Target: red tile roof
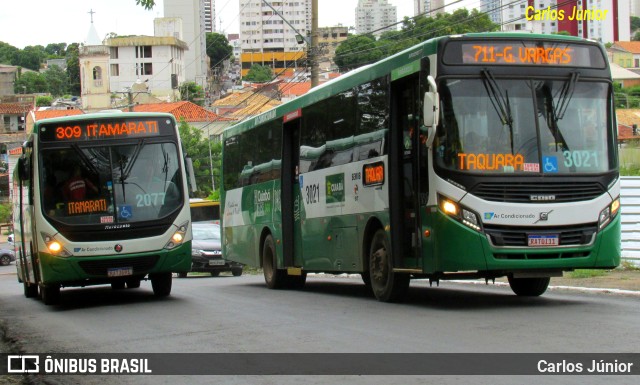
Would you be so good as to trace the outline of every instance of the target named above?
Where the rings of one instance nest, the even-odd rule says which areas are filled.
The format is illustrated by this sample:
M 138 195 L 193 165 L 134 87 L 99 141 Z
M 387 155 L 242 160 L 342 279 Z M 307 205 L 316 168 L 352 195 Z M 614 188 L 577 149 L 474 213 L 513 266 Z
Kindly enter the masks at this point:
M 29 112 L 29 111 L 33 109 L 33 105 L 30 103 L 0 103 L 0 114 L 17 115 L 25 114 Z
M 83 114 L 83 111 L 76 109 L 66 109 L 64 110 L 42 110 L 34 112 L 36 121 L 44 119 L 54 118 L 67 116 L 71 116 Z
M 615 42 L 614 43 L 614 47 L 618 47 L 623 49 L 628 52 L 638 54 L 640 54 L 640 41 L 617 41 Z
M 162 103 L 142 104 L 134 106 L 134 112 L 163 112 L 173 114 L 178 121 L 184 120 L 188 122 L 220 121 L 227 119 L 221 117 L 214 113 L 189 101 L 179 101 L 181 102 Z
M 280 93 L 285 96 L 300 96 L 308 92 L 311 88 L 311 82 L 291 82 L 289 83 L 282 83 L 278 85 Z

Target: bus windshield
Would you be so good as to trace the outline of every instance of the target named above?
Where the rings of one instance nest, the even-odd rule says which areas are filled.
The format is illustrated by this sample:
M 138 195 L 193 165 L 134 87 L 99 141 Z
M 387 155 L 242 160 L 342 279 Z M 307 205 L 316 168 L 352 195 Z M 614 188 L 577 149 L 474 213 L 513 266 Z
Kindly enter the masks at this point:
M 126 223 L 157 220 L 166 216 L 181 207 L 182 193 L 177 146 L 173 143 L 144 143 L 141 139 L 137 144 L 82 146 L 74 145 L 70 147 L 43 149 L 40 166 L 43 211 L 46 216 L 57 221 L 72 225 Z
M 442 168 L 472 173 L 494 174 L 511 173 L 576 174 L 607 172 L 616 167 L 610 129 L 612 120 L 609 114 L 609 84 L 604 82 L 581 82 L 575 74 L 565 79 L 496 79 L 486 70 L 481 79 L 447 79 L 441 83 L 442 113 L 441 125 L 434 145 L 436 165 Z

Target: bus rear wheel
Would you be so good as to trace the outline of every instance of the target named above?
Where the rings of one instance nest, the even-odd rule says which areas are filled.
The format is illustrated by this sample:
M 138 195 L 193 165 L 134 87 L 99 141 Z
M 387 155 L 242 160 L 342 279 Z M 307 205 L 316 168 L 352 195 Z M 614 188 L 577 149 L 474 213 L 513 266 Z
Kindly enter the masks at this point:
M 379 228 L 374 235 L 371 242 L 369 256 L 369 279 L 373 293 L 378 300 L 384 302 L 396 302 L 402 300 L 408 289 L 410 278 L 408 274 L 393 273 L 393 260 L 388 239 L 385 231 Z
M 165 297 L 169 295 L 171 291 L 172 285 L 172 273 L 157 273 L 155 274 L 151 274 L 150 277 L 153 291 L 155 296 L 160 297 Z
M 511 288 L 514 293 L 519 296 L 539 296 L 543 294 L 547 289 L 550 282 L 550 277 L 534 278 L 513 278 L 511 274 L 508 277 L 508 281 Z
M 277 259 L 275 246 L 272 235 L 268 235 L 265 239 L 263 246 L 262 260 L 263 264 L 263 272 L 266 284 L 271 289 L 278 289 L 285 286 L 286 276 L 286 272 L 282 270 L 277 269 Z
M 40 290 L 41 298 L 45 305 L 55 305 L 59 303 L 61 298 L 60 291 L 60 285 L 56 284 L 40 284 Z

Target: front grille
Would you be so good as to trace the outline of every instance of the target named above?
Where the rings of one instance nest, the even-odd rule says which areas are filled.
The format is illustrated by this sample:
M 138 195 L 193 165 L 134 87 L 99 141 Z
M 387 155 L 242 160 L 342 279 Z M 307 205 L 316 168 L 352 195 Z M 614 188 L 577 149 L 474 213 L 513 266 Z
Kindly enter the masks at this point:
M 484 225 L 484 231 L 489 237 L 492 244 L 498 247 L 528 247 L 528 235 L 534 235 L 557 234 L 559 237 L 559 246 L 576 246 L 587 245 L 591 243 L 597 230 L 596 223 L 583 225 L 547 228 L 548 227 L 514 227 L 506 226 Z
M 564 253 L 546 253 L 542 254 L 524 253 L 495 253 L 493 258 L 500 260 L 541 260 L 562 259 L 585 258 L 589 257 L 590 252 L 568 252 Z
M 571 202 L 585 201 L 593 199 L 605 193 L 605 190 L 602 185 L 596 182 L 535 182 L 521 183 L 483 182 L 474 187 L 471 193 L 485 200 L 497 202 L 530 203 L 540 203 L 540 201 L 533 201 L 530 196 L 553 196 L 555 199 L 546 203 Z
M 135 257 L 116 259 L 97 260 L 89 261 L 81 261 L 77 264 L 84 270 L 86 274 L 97 276 L 107 276 L 107 270 L 111 268 L 132 267 L 134 274 L 140 274 L 145 273 L 152 269 L 155 266 L 159 259 L 159 255 L 153 255 L 151 256 Z

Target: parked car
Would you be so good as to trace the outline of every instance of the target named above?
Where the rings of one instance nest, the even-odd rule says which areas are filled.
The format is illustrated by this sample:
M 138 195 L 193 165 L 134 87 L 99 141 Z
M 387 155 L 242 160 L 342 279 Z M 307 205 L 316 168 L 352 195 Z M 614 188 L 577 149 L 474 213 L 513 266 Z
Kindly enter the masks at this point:
M 225 260 L 222 255 L 221 236 L 221 229 L 218 224 L 210 223 L 202 223 L 194 222 L 192 229 L 193 236 L 192 245 L 192 261 L 191 272 L 209 272 L 213 277 L 217 276 L 222 272 L 231 272 L 233 276 L 241 276 L 243 271 L 243 265 L 235 262 Z M 179 277 L 183 278 L 187 276 L 187 273 L 180 273 Z
M 6 266 L 16 259 L 14 251 L 9 249 L 0 249 L 0 265 Z

